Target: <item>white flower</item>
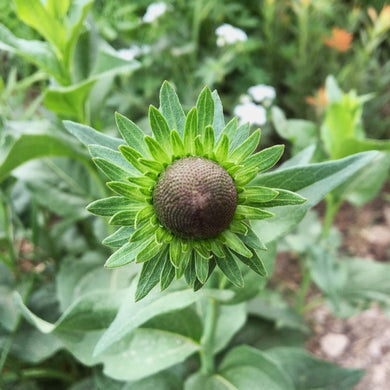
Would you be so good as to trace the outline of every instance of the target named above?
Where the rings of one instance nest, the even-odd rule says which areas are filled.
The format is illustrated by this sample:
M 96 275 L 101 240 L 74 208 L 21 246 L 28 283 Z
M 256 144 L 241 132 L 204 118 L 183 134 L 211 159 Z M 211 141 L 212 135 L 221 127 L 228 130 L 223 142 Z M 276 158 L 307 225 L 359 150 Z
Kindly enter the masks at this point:
M 258 103 L 266 100 L 271 101 L 275 99 L 276 95 L 275 89 L 271 86 L 261 84 L 259 85 L 253 86 L 248 89 L 248 93 L 252 96 L 253 100 Z
M 122 59 L 130 61 L 134 60 L 137 57 L 150 51 L 150 47 L 146 45 L 141 46 L 135 45 L 133 45 L 128 48 L 118 49 L 117 53 Z
M 237 105 L 234 109 L 234 115 L 239 118 L 239 123 L 241 124 L 249 122 L 250 124 L 254 124 L 261 125 L 265 124 L 267 120 L 266 115 L 266 111 L 264 107 L 255 104 L 251 102 L 247 102 Z
M 226 45 L 233 44 L 237 42 L 243 42 L 247 40 L 247 35 L 244 31 L 229 24 L 223 24 L 216 29 L 217 41 L 217 46 L 221 47 Z
M 157 2 L 159 3 L 153 3 L 148 6 L 145 14 L 143 17 L 143 21 L 146 23 L 151 23 L 167 11 L 167 7 L 166 3 L 162 2 Z

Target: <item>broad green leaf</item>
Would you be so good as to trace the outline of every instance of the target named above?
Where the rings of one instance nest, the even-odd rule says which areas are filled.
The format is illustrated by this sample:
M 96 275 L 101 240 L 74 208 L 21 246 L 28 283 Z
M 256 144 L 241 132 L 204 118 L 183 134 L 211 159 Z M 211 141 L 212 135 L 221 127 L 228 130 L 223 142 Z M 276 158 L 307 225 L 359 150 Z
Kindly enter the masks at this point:
M 191 305 L 200 299 L 205 296 L 205 292 L 201 291 L 195 293 L 188 289 L 171 292 L 164 292 L 153 295 L 150 295 L 143 300 L 136 302 L 131 297 L 124 300 L 115 319 L 101 338 L 96 346 L 95 353 L 100 354 L 104 352 L 107 348 L 123 339 L 145 323 L 153 318 L 163 314 L 182 309 Z M 164 263 L 163 258 L 160 263 Z
M 149 156 L 149 151 L 146 144 L 145 144 L 143 131 L 133 122 L 129 119 L 119 113 L 115 113 L 115 117 L 117 126 L 122 136 L 129 146 L 136 150 L 144 156 Z
M 176 364 L 180 363 L 200 349 L 200 345 L 192 340 L 184 336 L 156 329 L 142 329 L 137 329 L 130 335 L 122 339 L 118 346 L 114 345 L 106 352 L 109 357 L 105 360 L 104 373 L 109 376 L 118 380 L 132 381 L 147 377 L 153 374 Z
M 15 2 L 17 13 L 20 19 L 28 25 L 32 27 L 40 33 L 48 42 L 52 43 L 56 50 L 59 57 L 63 53 L 66 41 L 66 31 L 63 25 L 59 21 L 58 19 L 49 13 L 40 0 L 14 0 Z
M 354 386 L 360 381 L 364 374 L 364 370 L 343 368 L 335 364 L 326 361 L 322 361 L 314 357 L 304 350 L 296 348 L 281 347 L 267 350 L 266 355 L 280 367 L 283 368 L 283 372 L 290 377 L 296 388 L 302 390 L 313 390 L 317 389 L 330 390 L 352 390 Z
M 81 153 L 64 137 L 50 133 L 46 122 L 36 123 L 24 124 L 31 128 L 26 131 L 18 131 L 19 124 L 15 128 L 10 122 L 9 131 L 5 130 L 1 138 L 0 151 L 0 181 L 3 181 L 10 173 L 13 169 L 30 160 L 48 156 L 67 156 L 85 160 Z M 43 129 L 38 131 L 39 126 Z M 23 121 L 20 125 L 24 125 Z
M 0 49 L 16 54 L 24 58 L 34 64 L 39 68 L 55 78 L 60 84 L 65 85 L 69 84 L 70 80 L 63 66 L 56 56 L 51 47 L 46 42 L 31 40 L 20 39 L 16 37 L 4 26 L 0 24 Z
M 169 370 L 160 371 L 153 375 L 143 379 L 136 381 L 128 382 L 122 387 L 117 390 L 151 390 L 149 389 L 158 390 L 182 390 L 182 385 L 181 381 L 176 373 L 173 368 L 171 371 Z M 116 390 L 111 387 L 103 386 L 97 390 L 106 390 L 104 389 Z
M 55 17 L 60 20 L 67 12 L 69 8 L 71 1 L 72 0 L 63 0 L 59 2 L 60 1 L 54 0 L 47 0 L 46 5 L 47 10 Z
M 234 305 L 220 305 L 216 322 L 215 335 L 213 346 L 213 352 L 217 353 L 224 349 L 228 345 L 230 341 L 233 337 L 242 327 L 245 324 L 247 315 L 246 307 L 245 303 Z
M 250 127 L 249 123 L 247 123 L 240 126 L 235 133 L 234 138 L 231 139 L 230 146 L 230 151 L 234 150 L 239 146 L 246 140 L 248 139 L 249 135 Z
M 259 295 L 249 302 L 248 309 L 249 314 L 275 322 L 275 324 L 278 329 L 286 327 L 286 328 L 295 329 L 303 332 L 308 333 L 309 329 L 305 323 L 303 317 L 298 314 L 294 309 L 290 307 L 284 298 L 275 290 L 269 290 L 267 289 L 262 291 L 260 295 Z
M 309 164 L 316 150 L 316 145 L 310 145 L 288 160 L 280 165 L 279 169 L 285 169 L 298 166 L 307 165 Z
M 170 130 L 176 129 L 181 136 L 183 136 L 186 118 L 182 107 L 175 91 L 171 84 L 165 81 L 162 86 L 160 92 L 160 110 L 162 114 L 166 119 L 168 123 Z
M 69 118 L 75 118 L 82 122 L 85 122 L 85 105 L 89 94 L 96 81 L 97 80 L 89 80 L 75 85 L 63 87 L 51 87 L 45 91 L 44 102 L 47 108 L 59 114 Z
M 291 206 L 283 206 L 283 208 L 273 208 L 274 217 L 266 220 L 252 222 L 253 229 L 260 238 L 266 243 L 275 239 L 288 231 L 302 220 L 307 211 L 321 200 L 324 196 L 346 180 L 360 169 L 370 163 L 378 156 L 378 152 L 371 151 L 358 154 L 340 160 L 289 168 L 261 175 L 252 184 L 284 189 L 296 192 L 308 200 L 301 205 Z
M 65 120 L 63 123 L 66 129 L 73 135 L 82 143 L 86 146 L 94 144 L 109 148 L 117 151 L 119 146 L 124 144 L 123 140 L 106 135 L 97 131 L 91 127 L 74 122 Z
M 196 106 L 197 110 L 197 116 L 198 134 L 204 134 L 205 129 L 208 125 L 212 125 L 214 117 L 214 103 L 210 89 L 206 86 L 201 92 L 198 98 Z
M 223 258 L 215 257 L 216 262 L 218 266 L 225 275 L 229 280 L 233 284 L 238 287 L 243 287 L 244 283 L 241 272 L 237 264 L 236 260 L 236 256 L 231 252 L 227 250 L 226 256 Z
M 167 122 L 163 115 L 152 105 L 149 108 L 149 119 L 152 130 L 156 140 L 165 150 L 169 151 L 171 150 L 170 139 L 170 130 Z
M 212 93 L 212 97 L 214 102 L 214 116 L 212 126 L 214 130 L 215 134 L 215 139 L 218 139 L 221 133 L 225 127 L 225 123 L 223 109 L 222 103 L 217 91 L 215 89 Z

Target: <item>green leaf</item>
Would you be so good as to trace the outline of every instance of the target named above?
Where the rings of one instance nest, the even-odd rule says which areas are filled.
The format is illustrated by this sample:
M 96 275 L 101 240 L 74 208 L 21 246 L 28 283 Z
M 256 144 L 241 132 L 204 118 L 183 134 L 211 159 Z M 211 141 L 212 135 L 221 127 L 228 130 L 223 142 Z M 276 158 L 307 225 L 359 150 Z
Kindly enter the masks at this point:
M 254 181 L 255 185 L 265 186 L 284 189 L 296 192 L 298 190 L 300 195 L 308 200 L 304 204 L 295 206 L 283 206 L 283 208 L 274 208 L 273 211 L 276 217 L 251 224 L 254 230 L 263 240 L 266 243 L 275 239 L 288 231 L 302 220 L 307 211 L 316 204 L 329 192 L 346 180 L 360 169 L 370 163 L 378 156 L 378 152 L 363 152 L 340 160 L 283 169 L 274 172 L 261 175 Z
M 244 235 L 239 235 L 240 239 L 248 246 L 253 249 L 258 250 L 266 251 L 268 249 L 265 245 L 255 233 L 252 229 L 248 227 L 248 232 Z
M 111 346 L 122 340 L 145 323 L 153 318 L 163 314 L 182 309 L 191 305 L 206 295 L 202 292 L 195 293 L 188 289 L 171 292 L 164 292 L 149 296 L 142 301 L 134 302 L 132 298 L 124 300 L 115 319 L 101 338 L 97 344 L 95 350 L 96 355 L 101 354 Z M 160 273 L 164 265 L 164 258 L 160 258 L 160 269 Z M 144 268 L 148 264 L 152 264 L 153 260 L 144 264 Z M 151 269 L 154 269 L 152 265 Z
M 58 54 L 63 53 L 66 40 L 66 31 L 63 25 L 52 15 L 48 11 L 43 5 L 40 0 L 14 0 L 19 18 L 28 25 L 32 27 L 36 30 L 48 41 L 56 48 Z
M 261 151 L 247 158 L 243 163 L 246 169 L 256 169 L 260 172 L 267 170 L 274 166 L 279 160 L 283 153 L 284 149 L 284 145 L 276 145 L 269 148 L 264 149 Z
M 63 87 L 50 88 L 45 91 L 44 99 L 44 103 L 46 107 L 60 115 L 70 118 L 75 118 L 82 122 L 85 122 L 85 104 L 92 88 L 96 82 L 96 80 L 88 80 L 81 83 L 74 85 Z
M 203 257 L 197 252 L 194 253 L 195 265 L 195 270 L 196 276 L 203 285 L 206 281 L 208 277 L 209 273 L 209 260 Z
M 223 108 L 222 103 L 217 91 L 215 89 L 212 93 L 212 97 L 214 102 L 214 116 L 212 126 L 214 130 L 215 134 L 215 139 L 218 139 L 221 133 L 225 127 L 225 123 L 224 119 Z
M 130 209 L 128 210 L 122 210 L 117 212 L 110 218 L 108 222 L 110 225 L 123 226 L 134 226 L 136 216 L 138 212 L 138 209 Z
M 71 1 L 72 0 L 66 0 L 59 2 L 55 0 L 47 0 L 46 7 L 47 9 L 51 14 L 52 15 L 58 19 L 62 18 L 67 12 L 69 8 Z
M 132 165 L 139 171 L 142 173 L 148 172 L 148 168 L 139 161 L 142 157 L 142 156 L 139 152 L 132 148 L 128 146 L 120 145 L 119 149 L 121 153 L 126 159 Z
M 173 237 L 172 241 L 169 244 L 169 257 L 172 264 L 176 269 L 180 266 L 182 254 L 183 254 L 181 244 L 181 242 L 179 238 Z
M 151 375 L 183 361 L 188 357 L 200 349 L 199 344 L 188 338 L 181 335 L 156 329 L 136 329 L 133 334 L 128 336 L 121 341 L 123 348 L 119 348 L 114 345 L 108 352 L 107 360 L 105 360 L 104 373 L 109 376 L 118 380 L 129 381 L 134 381 Z M 137 356 L 137 359 L 132 358 L 129 361 L 129 356 Z
M 215 257 L 216 262 L 218 266 L 225 275 L 229 280 L 233 284 L 238 287 L 243 287 L 244 283 L 241 272 L 236 262 L 236 256 L 231 252 L 227 250 L 226 256 L 223 258 Z
M 293 192 L 286 190 L 275 189 L 278 193 L 278 195 L 273 199 L 269 201 L 261 202 L 261 206 L 264 207 L 273 207 L 277 206 L 294 205 L 298 205 L 303 203 L 307 200 L 306 199 L 299 195 Z
M 164 162 L 168 164 L 171 163 L 171 159 L 165 151 L 158 141 L 148 136 L 145 136 L 145 141 L 149 149 L 150 153 L 152 156 L 156 161 L 164 163 Z
M 157 244 L 154 239 L 154 235 L 153 234 L 152 238 L 142 250 L 140 250 L 136 257 L 136 262 L 138 263 L 147 262 L 154 258 L 154 257 L 158 255 L 161 257 L 165 246 L 164 244 Z
M 228 230 L 223 231 L 221 235 L 224 244 L 235 251 L 235 252 L 248 257 L 252 256 L 252 252 L 247 248 L 238 236 L 237 234 L 233 233 Z
M 107 260 L 104 266 L 107 268 L 113 268 L 120 267 L 129 263 L 135 261 L 136 256 L 140 250 L 141 250 L 147 245 L 149 241 L 138 241 L 136 242 L 128 242 L 112 254 Z
M 62 65 L 47 42 L 31 40 L 20 39 L 16 37 L 4 26 L 0 24 L 0 49 L 16 54 L 24 58 L 34 64 L 40 69 L 46 72 L 50 75 L 54 77 L 59 84 L 65 85 L 70 82 L 69 77 Z
M 121 153 L 110 148 L 98 145 L 89 145 L 88 148 L 90 154 L 93 159 L 96 158 L 104 159 L 105 161 L 113 164 L 119 167 L 123 170 L 129 173 L 138 173 L 135 169 L 124 157 Z
M 149 117 L 150 125 L 152 129 L 154 135 L 158 143 L 166 150 L 170 152 L 171 151 L 170 138 L 170 130 L 167 122 L 163 115 L 158 111 L 158 109 L 151 105 L 149 108 Z
M 136 150 L 144 156 L 149 156 L 149 151 L 146 144 L 145 144 L 143 131 L 133 122 L 129 119 L 122 115 L 116 112 L 115 114 L 115 118 L 118 129 L 124 139 L 129 146 Z
M 210 89 L 206 86 L 201 92 L 198 98 L 196 106 L 197 110 L 198 134 L 204 134 L 205 129 L 208 125 L 212 125 L 214 117 L 214 103 Z
M 247 140 L 249 135 L 250 127 L 249 123 L 247 123 L 240 126 L 235 133 L 235 135 L 233 139 L 231 139 L 230 147 L 230 151 L 233 151 L 239 146 L 246 140 Z
M 97 131 L 91 127 L 74 122 L 65 120 L 63 123 L 66 129 L 73 135 L 81 142 L 86 146 L 94 144 L 109 148 L 117 152 L 119 146 L 124 144 L 123 140 L 106 135 Z
M 138 227 L 132 235 L 130 239 L 131 242 L 139 241 L 154 235 L 156 228 L 150 221 L 146 221 L 141 227 Z
M 229 139 L 227 135 L 225 134 L 223 134 L 216 146 L 215 152 L 215 156 L 218 161 L 224 161 L 227 159 L 229 148 Z
M 10 173 L 13 169 L 30 160 L 47 156 L 67 156 L 75 158 L 83 158 L 81 153 L 71 144 L 64 138 L 51 134 L 44 129 L 47 124 L 42 123 L 43 130 L 39 132 L 35 132 L 35 125 L 29 124 L 34 126 L 34 130 L 18 133 L 15 128 L 12 135 L 5 130 L 0 145 L 0 182 L 4 180 Z
M 139 206 L 135 207 L 129 200 L 123 197 L 118 196 L 109 197 L 97 200 L 91 203 L 87 206 L 87 210 L 93 214 L 101 216 L 111 216 L 117 212 L 124 210 L 124 209 L 129 210 L 135 209 L 139 210 Z
M 194 106 L 187 115 L 185 124 L 184 137 L 184 146 L 186 153 L 190 153 L 194 151 L 193 145 L 194 141 L 198 134 L 198 115 L 197 110 Z
M 171 84 L 165 81 L 162 86 L 160 92 L 160 110 L 162 114 L 166 119 L 171 130 L 176 129 L 181 136 L 183 135 L 186 120 L 184 112 L 177 95 L 174 89 Z
M 162 291 L 169 287 L 169 286 L 172 282 L 175 276 L 175 268 L 172 264 L 170 260 L 169 256 L 165 256 L 164 265 L 161 272 L 160 279 L 160 283 L 161 291 Z
M 176 130 L 172 130 L 174 131 L 171 131 L 171 143 L 172 147 L 173 155 L 179 157 L 183 156 L 185 154 L 185 150 L 183 142 L 179 134 Z
M 93 161 L 96 165 L 109 179 L 114 180 L 121 180 L 125 181 L 129 175 L 129 172 L 124 170 L 118 166 L 112 163 L 101 158 L 93 158 Z
M 238 205 L 236 211 L 236 213 L 245 217 L 245 219 L 249 219 L 258 220 L 268 218 L 270 218 L 274 216 L 274 214 L 264 210 L 254 207 L 243 205 Z
M 232 152 L 229 157 L 229 160 L 233 161 L 237 164 L 239 164 L 243 161 L 254 152 L 258 145 L 260 140 L 260 130 L 258 129 L 238 147 L 232 151 Z
M 124 226 L 120 228 L 116 231 L 116 232 L 105 238 L 102 243 L 105 245 L 115 248 L 118 248 L 124 245 L 128 242 L 130 237 L 134 231 L 134 227 L 130 226 Z
M 212 127 L 211 126 L 207 126 L 204 132 L 203 144 L 204 152 L 209 156 L 211 156 L 213 151 L 214 145 L 214 131 Z
M 230 142 L 232 142 L 235 137 L 238 127 L 237 128 L 237 123 L 238 121 L 236 117 L 234 117 L 227 123 L 223 130 L 218 139 L 220 139 L 224 134 L 228 137 Z
M 268 274 L 263 262 L 256 251 L 252 251 L 252 256 L 248 258 L 249 257 L 242 256 L 238 254 L 237 256 L 239 260 L 250 268 L 259 275 L 263 277 L 267 277 Z
M 279 367 L 283 367 L 283 371 L 289 376 L 297 389 L 304 390 L 324 389 L 325 390 L 352 390 L 364 375 L 364 371 L 357 369 L 347 369 L 326 361 L 322 361 L 312 356 L 303 350 L 295 348 L 282 347 L 272 349 L 267 351 L 266 355 L 274 361 Z
M 276 198 L 279 194 L 278 191 L 267 187 L 255 186 L 245 186 L 240 194 L 239 192 L 239 200 L 246 204 L 256 205 L 264 203 Z

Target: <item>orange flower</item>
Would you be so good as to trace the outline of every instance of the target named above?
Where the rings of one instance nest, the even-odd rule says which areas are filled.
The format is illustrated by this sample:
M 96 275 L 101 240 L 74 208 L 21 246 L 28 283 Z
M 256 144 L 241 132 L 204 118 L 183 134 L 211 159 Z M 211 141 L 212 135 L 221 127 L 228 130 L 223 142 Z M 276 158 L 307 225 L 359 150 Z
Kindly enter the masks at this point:
M 328 101 L 327 98 L 325 89 L 322 85 L 318 90 L 315 96 L 307 96 L 305 99 L 306 103 L 307 103 L 320 109 L 325 107 L 326 106 Z
M 324 39 L 324 43 L 329 47 L 333 48 L 339 51 L 340 52 L 344 52 L 348 50 L 351 46 L 352 38 L 353 40 L 353 33 L 349 33 L 345 30 L 337 27 L 333 27 L 335 28 L 332 28 L 332 35 L 328 38 Z

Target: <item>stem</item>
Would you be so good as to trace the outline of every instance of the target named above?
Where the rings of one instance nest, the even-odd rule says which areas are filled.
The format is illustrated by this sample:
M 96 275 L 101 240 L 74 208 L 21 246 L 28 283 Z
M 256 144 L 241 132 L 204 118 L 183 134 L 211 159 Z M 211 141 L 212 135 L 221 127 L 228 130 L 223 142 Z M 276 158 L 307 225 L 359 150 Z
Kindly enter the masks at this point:
M 213 351 L 214 347 L 214 339 L 216 327 L 216 322 L 218 311 L 219 305 L 215 299 L 209 298 L 206 315 L 205 322 L 204 331 L 202 340 L 203 348 L 200 352 L 201 366 L 200 371 L 205 374 L 210 374 L 214 372 L 214 355 Z
M 304 312 L 305 306 L 305 300 L 311 284 L 312 278 L 311 279 L 311 274 L 308 268 L 305 264 L 305 260 L 301 259 L 300 263 L 301 263 L 302 276 L 302 280 L 299 291 L 298 292 L 296 298 L 296 303 L 295 307 L 297 312 L 301 314 L 302 313 Z
M 321 237 L 323 239 L 327 238 L 329 234 L 333 221 L 338 210 L 341 205 L 341 201 L 335 201 L 332 195 L 328 194 L 326 198 L 326 210 L 324 220 L 323 229 Z
M 37 379 L 41 378 L 48 379 L 48 378 L 61 380 L 65 382 L 72 382 L 73 378 L 67 373 L 49 368 L 32 368 L 23 370 L 18 374 L 13 372 L 5 373 L 3 375 L 3 381 L 13 381 L 17 380 L 21 378 L 25 379 L 29 378 L 33 379 Z

